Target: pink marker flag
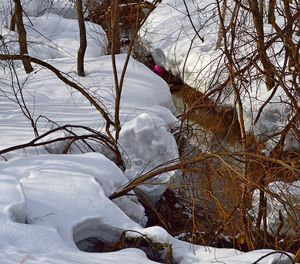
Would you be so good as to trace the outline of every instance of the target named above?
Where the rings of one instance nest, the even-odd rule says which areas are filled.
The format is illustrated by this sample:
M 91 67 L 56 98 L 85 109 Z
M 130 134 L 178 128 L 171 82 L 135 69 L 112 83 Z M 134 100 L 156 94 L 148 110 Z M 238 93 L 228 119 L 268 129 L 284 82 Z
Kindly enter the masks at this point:
M 165 74 L 165 69 L 162 67 L 156 64 L 154 67 L 154 72 L 161 77 L 163 77 Z

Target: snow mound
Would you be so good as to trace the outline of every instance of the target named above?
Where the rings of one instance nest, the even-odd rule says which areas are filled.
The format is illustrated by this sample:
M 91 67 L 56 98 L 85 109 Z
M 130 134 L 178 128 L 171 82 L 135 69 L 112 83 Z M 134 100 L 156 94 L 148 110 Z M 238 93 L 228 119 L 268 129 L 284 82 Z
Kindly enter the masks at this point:
M 121 131 L 119 142 L 123 150 L 123 160 L 125 160 L 127 165 L 125 173 L 130 180 L 132 180 L 140 174 L 146 173 L 160 165 L 178 158 L 178 148 L 175 140 L 172 134 L 167 131 L 167 127 L 163 124 L 163 120 L 157 121 L 150 115 L 145 113 L 140 115 L 134 119 L 124 124 Z M 158 176 L 153 179 L 148 181 L 143 185 L 138 187 L 143 191 L 153 200 L 158 200 L 167 187 L 169 180 L 176 172 L 169 172 Z
M 220 53 L 215 50 L 216 36 L 216 25 L 213 26 L 213 19 L 216 23 L 216 18 L 213 14 L 214 12 L 215 4 L 208 1 L 188 1 L 184 2 L 179 0 L 167 0 L 161 3 L 150 15 L 146 22 L 140 31 L 141 38 L 144 44 L 150 51 L 155 60 L 155 62 L 176 75 L 180 76 L 190 86 L 199 88 L 203 93 L 206 88 L 208 77 L 214 75 L 217 69 L 215 66 L 208 66 L 210 62 L 218 58 Z M 186 5 L 194 25 L 197 28 L 198 34 L 196 34 L 188 17 L 185 5 Z M 199 11 L 202 9 L 205 18 L 200 18 Z M 204 19 L 208 19 L 208 24 L 202 24 Z M 204 39 L 204 43 L 198 36 Z
M 122 229 L 138 227 L 139 226 L 132 221 L 113 203 L 107 198 L 112 192 L 127 181 L 125 176 L 115 165 L 115 164 L 100 154 L 92 153 L 81 155 L 46 155 L 9 162 L 3 165 L 1 172 L 7 175 L 13 175 L 19 179 L 26 199 L 27 222 L 31 224 L 51 227 L 58 230 L 59 235 L 71 246 L 77 241 L 93 235 L 103 237 L 104 240 L 112 239 L 114 232 L 116 237 Z M 135 203 L 136 216 L 140 211 L 140 219 L 135 219 L 144 222 L 144 209 Z M 129 209 L 133 202 L 128 198 L 123 202 Z M 117 215 L 119 217 L 111 217 Z
M 45 132 L 60 125 L 68 124 L 85 126 L 101 131 L 104 126 L 104 121 L 100 115 L 80 93 L 69 88 L 61 81 L 56 78 L 52 73 L 45 69 L 41 69 L 36 65 L 36 73 L 28 77 L 21 69 L 17 70 L 18 78 L 22 88 L 22 94 L 27 107 L 34 120 L 39 119 L 37 123 L 40 133 Z M 163 120 L 164 125 L 171 125 L 177 121 L 171 111 L 175 109 L 172 101 L 170 92 L 166 83 L 146 67 L 132 58 L 130 58 L 123 89 L 120 118 L 122 124 L 129 121 L 142 113 L 147 113 L 160 122 Z M 109 55 L 96 58 L 90 58 L 85 60 L 86 78 L 79 78 L 74 69 L 77 63 L 72 59 L 56 59 L 48 62 L 63 72 L 68 73 L 69 78 L 81 83 L 87 90 L 107 111 L 112 117 L 114 114 L 114 84 L 111 57 Z M 10 79 L 8 75 L 0 69 L 0 77 L 1 81 L 0 98 L 3 109 L 0 113 L 0 135 L 3 140 L 0 143 L 0 149 L 10 146 L 23 143 L 31 140 L 34 135 L 29 122 L 20 111 L 20 107 L 16 103 L 15 95 L 11 93 L 11 82 L 18 82 L 15 78 Z M 120 76 L 126 58 L 125 54 L 116 57 L 118 72 Z M 49 147 L 51 152 L 55 151 L 60 144 Z M 80 135 L 84 132 L 73 129 L 72 131 Z M 27 154 L 36 152 L 27 148 Z M 21 102 L 21 93 L 17 93 L 18 99 Z M 43 118 L 39 118 L 39 116 L 46 116 L 51 122 Z M 15 86 L 16 91 L 20 90 L 19 86 Z M 41 153 L 45 153 L 45 151 L 37 150 Z M 4 156 L 8 159 L 10 154 Z
M 58 15 L 65 18 L 70 18 L 75 19 L 77 16 L 76 7 L 74 2 L 73 1 L 63 0 L 50 0 L 52 1 L 46 0 L 21 0 L 21 2 L 25 12 L 28 16 L 32 16 L 36 17 L 41 16 L 47 12 L 50 12 Z

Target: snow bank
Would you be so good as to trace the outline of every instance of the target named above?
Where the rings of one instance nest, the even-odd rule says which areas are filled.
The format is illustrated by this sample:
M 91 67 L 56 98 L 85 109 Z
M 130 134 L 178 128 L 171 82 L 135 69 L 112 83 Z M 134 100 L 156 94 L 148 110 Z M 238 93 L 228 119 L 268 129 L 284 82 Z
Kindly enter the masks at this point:
M 104 121 L 101 116 L 80 93 L 69 88 L 60 80 L 58 79 L 50 72 L 37 66 L 35 69 L 35 74 L 28 76 L 21 70 L 17 70 L 20 87 L 15 87 L 16 91 L 19 91 L 22 86 L 23 97 L 27 107 L 33 118 L 36 119 L 40 116 L 45 116 L 53 122 L 51 124 L 45 118 L 39 118 L 37 125 L 41 132 L 54 128 L 58 124 L 82 125 L 97 129 L 103 128 Z M 122 124 L 134 118 L 142 113 L 148 113 L 155 119 L 160 120 L 167 127 L 177 121 L 170 109 L 174 109 L 169 90 L 167 84 L 144 66 L 131 58 L 128 66 L 127 73 L 124 84 L 121 106 L 121 122 Z M 69 78 L 81 83 L 100 104 L 113 116 L 114 114 L 114 84 L 112 71 L 111 56 L 101 56 L 103 57 L 87 59 L 85 64 L 86 72 L 86 78 L 79 78 L 74 69 L 76 62 L 72 59 L 57 59 L 48 62 L 63 72 L 68 73 Z M 5 69 L 0 76 L 2 82 L 1 85 L 0 96 L 3 109 L 0 114 L 1 118 L 0 127 L 1 127 L 0 134 L 3 140 L 0 143 L 0 149 L 10 146 L 23 143 L 32 139 L 33 135 L 32 129 L 16 103 L 16 96 L 12 94 L 11 81 L 5 73 L 9 69 Z M 124 54 L 117 57 L 117 63 L 119 75 L 124 64 L 125 58 Z M 21 100 L 21 94 L 18 93 L 18 99 Z M 144 78 L 138 78 L 138 76 L 144 76 Z M 17 80 L 14 78 L 15 86 Z
M 21 185 L 18 180 L 18 179 L 12 176 L 7 175 L 0 173 L 0 219 L 3 220 L 9 221 L 9 220 L 21 223 L 25 223 L 26 212 L 25 205 L 25 199 L 23 191 Z
M 36 17 L 41 16 L 49 12 L 60 16 L 66 18 L 70 18 L 75 19 L 77 16 L 76 8 L 74 2 L 66 0 L 21 0 L 22 5 L 24 13 L 28 16 Z M 0 24 L 9 29 L 11 17 L 12 11 L 13 1 L 0 0 Z
M 274 91 L 273 90 L 269 90 L 263 85 L 254 84 L 252 89 L 243 97 L 244 116 L 246 121 L 245 123 L 247 131 L 253 132 L 257 137 L 258 140 L 265 143 L 265 148 L 266 154 L 273 150 L 276 145 L 279 141 L 281 135 L 280 133 L 285 126 L 289 123 L 292 117 L 293 113 L 292 109 L 286 94 L 282 87 L 278 87 L 272 98 L 269 99 Z M 300 144 L 297 136 L 289 132 L 285 138 L 283 151 L 294 151 L 296 152 L 300 150 Z M 263 111 L 260 112 L 260 117 L 254 126 L 254 122 L 261 108 L 268 99 L 268 104 L 264 106 Z
M 0 209 L 0 254 L 1 264 L 12 263 L 61 263 L 110 263 L 118 263 L 118 259 L 123 259 L 125 263 L 149 263 L 144 254 L 136 250 L 125 250 L 118 253 L 104 254 L 88 254 L 79 251 L 74 243 L 90 236 L 99 237 L 104 241 L 113 242 L 124 229 L 141 229 L 140 225 L 133 221 L 124 213 L 134 209 L 135 215 L 140 214 L 135 220 L 144 223 L 144 210 L 141 205 L 127 197 L 123 197 L 123 211 L 107 198 L 116 188 L 128 181 L 124 175 L 115 164 L 100 154 L 94 153 L 89 153 L 82 155 L 47 155 L 12 161 L 1 165 L 0 172 L 0 194 L 1 198 Z
M 247 264 L 253 263 L 262 257 L 270 253 L 270 255 L 264 258 L 258 263 L 273 264 L 277 263 L 288 264 L 292 264 L 291 260 L 287 256 L 280 253 L 275 253 L 275 251 L 266 249 L 260 250 L 251 251 L 246 253 L 233 249 L 221 249 L 217 248 L 200 246 L 178 240 L 169 235 L 163 228 L 155 226 L 157 227 L 152 227 L 142 230 L 143 234 L 150 238 L 153 242 L 163 242 L 172 245 L 173 253 L 174 258 L 177 263 L 184 264 L 198 263 L 209 264 L 213 263 L 234 264 Z M 132 236 L 136 236 L 136 233 L 128 234 Z
M 34 120 L 38 119 L 37 126 L 41 133 L 65 124 L 86 126 L 101 131 L 105 125 L 102 117 L 79 92 L 66 88 L 64 83 L 58 79 L 49 71 L 36 66 L 35 74 L 28 76 L 20 68 L 9 79 L 4 74 L 10 70 L 4 67 L 1 77 L 3 81 L 0 91 L 1 98 L 6 110 L 0 114 L 3 118 L 0 127 L 4 128 L 0 132 L 1 136 L 7 139 L 0 143 L 1 148 L 23 143 L 32 139 L 33 131 L 25 117 L 21 111 L 26 107 Z M 144 147 L 142 136 L 137 148 L 130 150 L 131 146 L 120 144 L 131 156 L 127 158 L 129 169 L 127 174 L 130 180 L 141 172 L 141 169 L 149 170 L 159 163 L 158 152 L 164 157 L 163 162 L 171 160 L 178 157 L 177 148 L 172 135 L 167 131 L 177 120 L 172 113 L 174 109 L 169 89 L 166 83 L 142 64 L 130 58 L 123 87 L 120 117 L 125 130 L 126 124 L 138 116 L 146 114 L 153 124 L 151 128 L 160 127 L 152 141 L 148 141 Z M 50 64 L 67 74 L 70 79 L 82 85 L 108 113 L 113 119 L 115 107 L 114 88 L 115 87 L 111 60 L 110 56 L 101 56 L 100 47 L 93 42 L 89 36 L 87 55 L 85 61 L 86 78 L 79 78 L 75 71 L 78 40 L 79 35 L 77 21 L 70 19 L 65 19 L 54 14 L 47 13 L 39 17 L 29 18 L 32 25 L 28 27 L 28 35 L 33 41 L 30 45 L 30 54 L 41 59 L 47 59 Z M 27 154 L 37 152 L 41 154 L 48 153 L 64 153 L 68 148 L 68 142 L 62 141 L 43 148 L 34 149 L 28 149 Z M 129 165 L 130 161 L 146 148 L 157 141 L 158 133 L 164 133 L 167 142 L 160 141 L 156 148 L 149 149 L 149 156 L 140 157 L 141 167 L 133 167 Z M 120 78 L 127 55 L 118 55 L 116 59 L 118 77 Z M 166 187 L 165 183 L 163 186 L 157 186 L 157 194 L 154 193 L 154 186 L 149 193 L 157 199 Z M 62 131 L 47 137 L 48 140 L 60 136 L 67 136 L 71 134 Z M 69 152 L 77 153 L 83 149 L 75 145 L 69 148 Z M 167 183 L 171 174 L 160 177 L 159 182 Z M 13 42 L 9 44 L 12 50 L 18 47 L 17 42 Z M 6 30 L 5 38 L 8 42 L 11 32 Z M 87 133 L 73 128 L 72 132 L 79 134 Z M 18 106 L 16 101 L 24 101 L 27 105 Z M 92 142 L 90 144 L 97 150 L 104 151 Z M 15 93 L 12 93 L 12 82 L 15 85 Z M 106 39 L 101 39 L 100 44 L 105 44 Z M 10 152 L 6 158 L 10 158 L 13 156 Z M 142 168 L 146 163 L 152 166 Z M 61 30 L 57 32 L 57 26 L 61 26 Z M 91 30 L 87 33 L 98 33 Z M 108 156 L 113 154 L 106 151 Z M 18 155 L 23 156 L 20 150 Z
M 74 2 L 73 1 L 65 0 L 21 0 L 21 2 L 25 12 L 28 16 L 32 16 L 36 17 L 41 16 L 48 12 L 59 15 L 60 16 L 66 18 L 70 18 L 74 19 L 77 17 L 76 6 Z
M 46 226 L 50 226 L 54 228 L 58 228 L 58 232 L 69 245 L 73 245 L 73 235 L 75 241 L 89 237 L 92 232 L 95 236 L 97 232 L 107 240 L 114 233 L 114 228 L 116 236 L 120 230 L 139 226 L 128 219 L 121 210 L 106 197 L 112 194 L 114 190 L 127 182 L 126 177 L 115 164 L 100 154 L 94 153 L 88 153 L 83 155 L 44 155 L 5 163 L 1 168 L 1 173 L 17 177 L 20 181 L 26 200 L 27 221 L 31 224 Z M 135 210 L 135 214 L 140 216 L 135 219 L 139 223 L 145 224 L 144 208 L 136 202 L 132 202 L 129 198 L 124 198 L 127 204 L 122 208 L 126 213 L 126 205 L 130 210 L 133 205 Z M 113 216 L 118 214 L 118 218 Z

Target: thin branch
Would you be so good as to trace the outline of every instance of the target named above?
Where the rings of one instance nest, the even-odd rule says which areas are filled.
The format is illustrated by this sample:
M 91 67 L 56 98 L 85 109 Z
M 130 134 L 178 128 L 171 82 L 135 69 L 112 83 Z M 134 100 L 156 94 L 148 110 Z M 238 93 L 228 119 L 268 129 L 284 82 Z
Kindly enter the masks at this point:
M 203 44 L 204 42 L 204 38 L 200 36 L 200 35 L 193 22 L 191 18 L 191 16 L 187 5 L 186 0 L 183 0 L 183 1 L 187 14 L 186 14 L 189 20 L 191 25 L 193 28 L 195 32 L 195 33 L 201 41 Z

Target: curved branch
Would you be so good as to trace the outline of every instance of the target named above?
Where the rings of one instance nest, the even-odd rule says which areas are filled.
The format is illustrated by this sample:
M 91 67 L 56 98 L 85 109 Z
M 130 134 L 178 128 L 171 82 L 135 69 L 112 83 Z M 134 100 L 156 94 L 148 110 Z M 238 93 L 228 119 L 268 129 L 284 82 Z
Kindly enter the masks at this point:
M 185 170 L 189 165 L 208 159 L 222 159 L 222 157 L 230 156 L 234 156 L 254 158 L 268 161 L 281 166 L 290 170 L 300 173 L 300 169 L 295 168 L 278 159 L 272 158 L 257 154 L 241 152 L 232 153 L 224 152 L 218 153 L 203 153 L 198 156 L 194 158 L 180 161 L 174 161 L 169 165 L 165 166 L 163 165 L 159 166 L 148 172 L 136 178 L 125 185 L 118 190 L 113 193 L 109 198 L 114 199 L 126 195 L 127 193 L 140 185 L 144 184 L 148 180 L 167 172 L 178 170 Z
M 49 144 L 65 140 L 76 140 L 80 139 L 82 140 L 92 138 L 100 138 L 106 145 L 110 144 L 112 150 L 114 147 L 114 143 L 110 141 L 110 139 L 104 135 L 87 127 L 81 126 L 64 125 L 64 126 L 59 127 L 48 131 L 41 135 L 26 143 L 9 147 L 4 149 L 0 150 L 0 155 L 2 155 L 9 152 L 21 149 L 31 147 L 35 147 Z M 79 135 L 73 134 L 72 136 L 60 137 L 46 141 L 41 142 L 37 142 L 40 140 L 51 134 L 61 130 L 65 130 L 70 132 L 68 128 L 80 128 L 86 130 L 90 132 L 90 134 L 78 136 Z

